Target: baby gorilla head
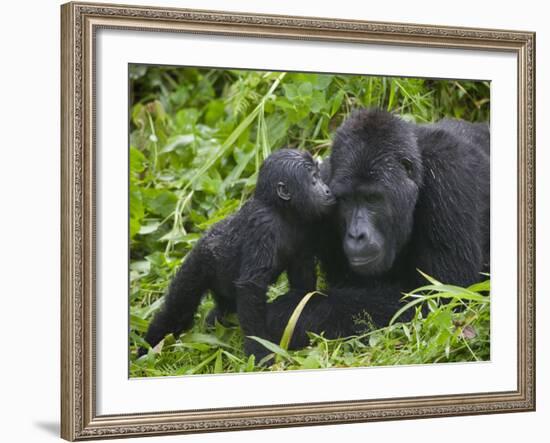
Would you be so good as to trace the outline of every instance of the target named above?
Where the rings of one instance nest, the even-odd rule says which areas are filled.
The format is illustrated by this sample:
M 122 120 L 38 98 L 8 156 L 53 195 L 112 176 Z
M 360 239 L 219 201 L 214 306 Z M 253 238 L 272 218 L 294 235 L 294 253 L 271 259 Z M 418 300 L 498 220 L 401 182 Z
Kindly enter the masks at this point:
M 319 168 L 317 164 L 308 152 L 292 149 L 280 149 L 269 156 L 264 162 L 260 170 L 255 193 L 256 198 L 268 205 L 296 215 L 302 220 L 315 220 L 326 214 L 334 204 L 335 200 L 330 190 L 321 178 Z

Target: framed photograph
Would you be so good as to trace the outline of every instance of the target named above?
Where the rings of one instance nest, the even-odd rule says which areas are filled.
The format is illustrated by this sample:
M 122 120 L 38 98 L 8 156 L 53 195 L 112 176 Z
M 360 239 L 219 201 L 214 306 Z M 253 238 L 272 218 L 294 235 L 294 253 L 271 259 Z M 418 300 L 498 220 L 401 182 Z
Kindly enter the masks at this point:
M 528 411 L 535 409 L 535 34 L 527 31 L 480 29 L 69 2 L 61 7 L 62 27 L 62 438 L 73 440 Z

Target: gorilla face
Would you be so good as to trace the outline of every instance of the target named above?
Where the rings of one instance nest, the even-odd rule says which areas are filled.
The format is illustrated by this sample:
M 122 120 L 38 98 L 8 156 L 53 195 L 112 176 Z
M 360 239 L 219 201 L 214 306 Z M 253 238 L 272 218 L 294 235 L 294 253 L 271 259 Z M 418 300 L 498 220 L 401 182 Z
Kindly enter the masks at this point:
M 294 149 L 280 149 L 269 156 L 261 167 L 256 190 L 256 196 L 271 205 L 292 213 L 298 216 L 301 221 L 309 221 L 316 220 L 325 215 L 334 207 L 336 201 L 330 189 L 321 177 L 319 166 L 308 152 Z
M 338 216 L 344 251 L 353 270 L 360 274 L 370 274 L 382 271 L 390 266 L 393 260 L 391 247 L 386 240 L 387 235 L 383 230 L 385 226 L 384 221 L 390 216 L 388 203 L 383 190 L 367 186 L 361 186 L 357 188 L 345 189 L 335 186 L 338 197 Z
M 291 198 L 291 202 L 295 212 L 299 214 L 303 220 L 315 220 L 321 218 L 334 208 L 336 201 L 328 185 L 322 179 L 318 165 L 307 151 L 300 152 L 303 160 L 297 164 L 295 174 L 290 175 L 286 178 L 287 188 L 286 190 Z
M 397 255 L 407 242 L 413 227 L 413 216 L 421 183 L 421 161 L 412 126 L 386 112 L 364 110 L 355 113 L 338 129 L 331 157 L 331 172 L 329 185 L 337 200 L 338 225 L 342 241 L 342 246 L 352 270 L 361 275 L 378 275 L 391 268 Z

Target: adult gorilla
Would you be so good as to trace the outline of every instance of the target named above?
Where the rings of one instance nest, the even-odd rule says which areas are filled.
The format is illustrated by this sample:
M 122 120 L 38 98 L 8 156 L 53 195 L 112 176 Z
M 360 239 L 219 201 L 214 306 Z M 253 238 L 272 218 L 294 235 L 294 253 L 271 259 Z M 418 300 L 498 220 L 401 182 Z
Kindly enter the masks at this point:
M 336 214 L 321 225 L 318 255 L 329 286 L 328 297 L 314 296 L 304 310 L 294 334 L 292 347 L 300 347 L 308 343 L 305 331 L 324 332 L 327 337 L 346 336 L 361 332 L 365 325 L 356 320 L 366 314 L 379 327 L 386 326 L 399 307 L 402 294 L 424 284 L 418 269 L 443 282 L 463 286 L 479 281 L 481 271 L 488 271 L 490 243 L 489 236 L 489 129 L 487 124 L 475 124 L 454 120 L 443 120 L 435 124 L 421 125 L 407 122 L 387 112 L 378 110 L 360 110 L 353 113 L 337 131 L 328 163 L 323 177 L 338 200 Z M 278 340 L 292 311 L 304 294 L 291 290 L 268 307 L 268 323 L 274 340 Z

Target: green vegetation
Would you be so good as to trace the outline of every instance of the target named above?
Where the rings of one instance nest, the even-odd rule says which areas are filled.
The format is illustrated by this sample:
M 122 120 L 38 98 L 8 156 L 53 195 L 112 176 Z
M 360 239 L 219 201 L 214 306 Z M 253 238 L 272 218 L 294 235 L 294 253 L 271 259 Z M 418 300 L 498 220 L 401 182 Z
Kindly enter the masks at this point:
M 336 340 L 312 335 L 311 347 L 298 351 L 287 351 L 285 343 L 265 343 L 277 356 L 275 366 L 263 369 L 242 353 L 242 335 L 237 325 L 208 330 L 204 324 L 205 315 L 214 304 L 209 296 L 205 298 L 198 311 L 194 328 L 177 338 L 169 336 L 154 350 L 136 361 L 134 352 L 143 342 L 142 337 L 174 272 L 199 238 L 210 226 L 237 210 L 253 192 L 259 167 L 272 150 L 287 146 L 305 148 L 317 157 L 324 157 L 329 153 L 332 133 L 353 109 L 364 106 L 382 107 L 416 122 L 431 122 L 446 116 L 475 121 L 489 120 L 489 83 L 483 82 L 250 71 L 134 66 L 130 70 L 131 89 L 130 130 L 130 325 L 131 377 L 273 370 L 482 360 L 489 359 L 489 299 L 481 295 L 489 290 L 489 281 L 466 289 L 443 285 L 434 281 L 427 287 L 406 296 L 416 314 L 412 322 L 400 323 L 398 318 L 386 329 L 368 330 L 368 315 L 357 317 L 367 325 L 365 335 Z M 283 275 L 270 290 L 269 299 L 286 293 L 286 280 Z

